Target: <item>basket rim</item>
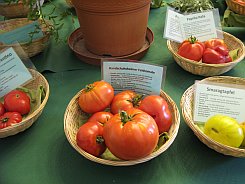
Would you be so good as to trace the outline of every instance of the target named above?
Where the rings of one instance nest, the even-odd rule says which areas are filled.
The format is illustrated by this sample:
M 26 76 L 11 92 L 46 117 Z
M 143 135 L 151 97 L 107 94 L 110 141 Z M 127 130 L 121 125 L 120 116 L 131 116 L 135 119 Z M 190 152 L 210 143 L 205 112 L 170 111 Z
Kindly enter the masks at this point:
M 15 124 L 12 125 L 3 129 L 0 129 L 0 134 L 3 133 L 5 133 L 15 129 L 21 126 L 32 119 L 33 118 L 41 111 L 43 110 L 48 100 L 50 92 L 49 85 L 48 81 L 46 79 L 42 74 L 37 71 L 33 69 L 28 69 L 33 72 L 37 72 L 39 76 L 39 78 L 40 76 L 46 85 L 47 86 L 46 93 L 45 97 L 40 106 L 33 112 L 29 115 L 27 115 L 27 117 L 19 123 Z
M 218 67 L 216 68 L 221 67 L 228 67 L 228 66 L 236 64 L 243 60 L 245 56 L 245 47 L 243 42 L 231 34 L 224 31 L 223 32 L 223 33 L 232 38 L 242 45 L 243 49 L 242 55 L 238 58 L 235 60 L 234 61 L 222 64 L 207 64 L 200 61 L 197 62 L 197 61 L 192 60 L 185 58 L 174 52 L 172 48 L 171 43 L 175 41 L 173 41 L 168 39 L 167 42 L 167 46 L 170 52 L 176 57 L 181 60 L 193 65 L 198 66 L 203 66 Z
M 180 101 L 180 104 L 182 116 L 185 122 L 192 130 L 196 136 L 200 139 L 198 136 L 200 136 L 207 141 L 213 144 L 213 145 L 217 145 L 218 147 L 222 148 L 231 152 L 238 152 L 244 154 L 243 157 L 245 157 L 245 149 L 241 148 L 237 148 L 222 144 L 212 139 L 203 133 L 200 129 L 194 122 L 192 119 L 190 120 L 187 118 L 186 117 L 187 111 L 185 107 L 186 98 L 189 94 L 193 96 L 190 98 L 193 98 L 194 92 L 194 84 L 192 85 L 186 89 L 186 90 L 183 94 Z M 230 79 L 239 80 L 243 79 L 239 77 L 223 76 L 216 76 L 212 77 L 209 77 L 205 78 L 202 80 L 200 81 L 204 81 L 212 79 Z M 201 140 L 205 145 L 216 151 L 217 151 L 216 149 L 209 145 L 205 143 Z M 227 154 L 219 150 L 220 153 L 227 155 L 235 156 L 236 155 L 228 154 Z
M 46 37 L 50 36 L 50 33 L 46 31 L 43 31 L 42 29 L 43 35 L 43 36 L 39 38 L 35 39 L 33 39 L 31 43 L 26 41 L 27 42 L 19 42 L 19 44 L 18 43 L 8 44 L 4 44 L 4 43 L 0 45 L 0 47 L 13 46 L 17 46 L 20 44 L 21 45 L 25 45 L 34 43 L 38 42 L 42 40 Z M 24 21 L 29 22 L 31 22 L 29 23 L 34 22 L 33 20 L 29 20 L 28 18 L 15 18 L 11 19 L 2 21 L 0 21 L 0 26 L 2 22 L 3 25 L 5 22 L 9 23 L 22 21 L 22 22 Z M 44 20 L 50 24 L 51 26 L 51 22 L 47 20 Z M 42 22 L 42 19 L 39 19 L 34 21 L 40 21 L 39 22 L 39 24 L 41 20 Z
M 176 121 L 175 124 L 176 126 L 174 130 L 173 129 L 173 133 L 169 138 L 169 140 L 162 145 L 158 150 L 143 158 L 135 160 L 120 160 L 116 161 L 112 160 L 108 160 L 94 156 L 88 153 L 72 143 L 72 142 L 69 138 L 67 130 L 66 132 L 67 127 L 66 118 L 68 115 L 69 110 L 68 107 L 72 105 L 75 100 L 77 99 L 80 94 L 82 90 L 80 90 L 80 91 L 76 93 L 76 95 L 72 98 L 68 104 L 64 114 L 64 131 L 67 139 L 70 144 L 76 151 L 89 160 L 96 162 L 100 164 L 115 166 L 127 166 L 139 164 L 145 162 L 154 158 L 162 153 L 170 147 L 174 141 L 178 133 L 179 128 L 180 124 L 180 114 L 177 106 L 170 96 L 169 96 L 163 91 L 161 91 L 161 94 L 163 94 L 171 101 L 171 105 L 173 105 L 173 109 L 177 110 L 176 111 L 175 113 L 176 117 Z

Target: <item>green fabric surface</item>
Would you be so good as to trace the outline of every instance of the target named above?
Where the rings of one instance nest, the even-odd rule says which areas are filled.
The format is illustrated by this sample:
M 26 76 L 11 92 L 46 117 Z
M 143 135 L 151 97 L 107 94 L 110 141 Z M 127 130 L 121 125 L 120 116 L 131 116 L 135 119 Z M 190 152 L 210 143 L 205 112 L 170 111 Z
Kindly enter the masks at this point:
M 74 95 L 87 84 L 101 79 L 101 72 L 100 67 L 88 65 L 77 59 L 66 44 L 55 44 L 53 41 L 50 46 L 41 54 L 31 59 L 40 72 L 41 70 L 48 81 L 50 86 L 50 96 L 42 114 L 34 124 L 28 129 L 23 132 L 11 137 L 0 139 L 0 184 L 95 184 L 93 183 L 106 184 L 112 183 L 121 184 L 129 183 L 150 184 L 205 184 L 209 183 L 220 184 L 230 184 L 245 183 L 244 173 L 245 167 L 245 159 L 225 156 L 209 148 L 201 142 L 197 138 L 192 131 L 185 123 L 182 116 L 178 134 L 172 145 L 164 153 L 153 159 L 144 163 L 133 166 L 123 167 L 117 167 L 102 165 L 88 160 L 81 155 L 69 144 L 64 133 L 64 112 L 69 102 Z M 164 90 L 176 103 L 181 114 L 179 103 L 182 95 L 187 88 L 193 84 L 195 80 L 203 79 L 204 77 L 191 74 L 185 71 L 176 64 L 168 50 L 166 44 L 166 40 L 162 38 L 163 32 L 166 9 L 165 7 L 150 10 L 149 27 L 153 30 L 155 37 L 154 42 L 145 56 L 142 60 L 146 62 L 158 64 L 167 66 L 167 71 Z M 245 65 L 244 60 L 233 69 L 223 75 L 239 77 L 245 77 L 244 69 Z M 244 28 L 226 27 L 224 30 L 231 33 L 245 41 Z M 72 30 L 72 26 L 63 29 L 64 36 Z
M 223 22 L 222 22 L 224 26 L 229 27 L 245 27 L 245 17 L 244 15 L 240 15 L 234 12 L 229 9 L 227 9 L 224 13 Z

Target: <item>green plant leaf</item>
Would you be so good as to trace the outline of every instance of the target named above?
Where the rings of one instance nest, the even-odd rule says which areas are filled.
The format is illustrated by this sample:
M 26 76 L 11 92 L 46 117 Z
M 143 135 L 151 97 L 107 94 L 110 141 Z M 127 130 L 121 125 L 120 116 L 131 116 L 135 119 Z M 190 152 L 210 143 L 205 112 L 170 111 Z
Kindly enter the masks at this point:
M 231 50 L 229 53 L 229 54 L 232 59 L 232 61 L 236 60 L 238 58 L 238 54 L 240 49 L 233 49 L 235 50 Z

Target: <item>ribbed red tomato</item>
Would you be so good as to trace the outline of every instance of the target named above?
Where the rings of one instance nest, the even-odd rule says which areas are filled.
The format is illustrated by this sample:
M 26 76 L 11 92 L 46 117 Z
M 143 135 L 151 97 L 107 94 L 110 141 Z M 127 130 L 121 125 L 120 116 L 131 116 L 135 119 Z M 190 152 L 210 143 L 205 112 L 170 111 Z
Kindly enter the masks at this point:
M 103 126 L 113 115 L 113 114 L 109 112 L 101 111 L 102 112 L 97 112 L 92 115 L 88 120 L 88 122 L 93 121 L 95 121 L 101 123 Z
M 20 123 L 22 121 L 22 117 L 20 113 L 18 112 L 8 112 L 4 113 L 1 117 L 0 115 L 0 129 L 1 129 L 5 128 L 14 124 Z
M 3 104 L 0 102 L 0 116 L 1 116 L 5 113 L 5 109 Z
M 82 91 L 79 97 L 79 105 L 82 110 L 87 113 L 93 113 L 97 112 L 102 111 L 109 106 L 114 96 L 114 90 L 112 86 L 108 83 L 104 81 L 97 81 L 93 83 L 86 86 Z
M 209 48 L 212 49 L 216 48 L 216 47 L 221 45 L 225 47 L 226 49 L 227 47 L 227 46 L 224 41 L 223 39 L 213 38 L 214 39 L 210 39 L 204 42 L 205 46 L 205 48 Z
M 4 98 L 4 106 L 6 111 L 14 112 L 18 112 L 22 115 L 28 114 L 29 113 L 31 108 L 30 99 L 28 95 L 24 92 L 19 90 L 12 90 L 12 91 L 5 95 Z
M 139 106 L 140 100 L 142 99 L 142 95 L 140 95 L 136 93 L 135 92 L 130 90 L 126 90 L 126 91 L 121 92 L 115 95 L 111 104 L 110 109 L 113 114 L 116 114 L 123 110 L 125 111 L 131 108 L 135 108 Z
M 138 109 L 133 108 L 126 111 L 122 111 L 111 118 L 104 126 L 104 131 L 103 135 L 106 145 L 112 154 L 121 159 L 126 160 L 133 160 L 142 158 L 152 153 L 156 146 L 158 142 L 159 134 L 157 126 L 154 120 L 151 116 L 144 112 Z
M 85 151 L 93 155 L 98 157 L 99 156 L 104 152 L 106 148 L 103 137 L 103 125 L 98 122 L 94 121 L 95 122 L 87 122 L 80 127 L 77 133 L 76 137 L 77 145 Z

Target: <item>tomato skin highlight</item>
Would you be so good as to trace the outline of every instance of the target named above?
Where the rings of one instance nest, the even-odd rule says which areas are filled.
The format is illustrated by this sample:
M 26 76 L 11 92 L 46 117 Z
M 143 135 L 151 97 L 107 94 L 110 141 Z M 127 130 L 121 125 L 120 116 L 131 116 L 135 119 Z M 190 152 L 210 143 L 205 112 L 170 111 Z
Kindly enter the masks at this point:
M 18 90 L 12 90 L 12 91 L 5 95 L 4 98 L 4 106 L 6 111 L 11 112 L 18 112 L 22 115 L 28 114 L 30 112 L 31 106 L 30 102 L 30 98 L 25 92 Z
M 95 121 L 87 122 L 82 125 L 79 129 L 76 136 L 76 141 L 78 146 L 85 151 L 97 157 L 101 155 L 105 150 L 106 148 L 103 137 L 103 125 Z
M 152 153 L 156 146 L 158 141 L 159 135 L 158 129 L 156 124 L 154 120 L 151 116 L 144 112 L 138 109 L 133 108 L 126 111 L 123 111 L 115 115 L 105 124 L 104 129 L 104 137 L 106 145 L 113 155 L 123 160 L 133 160 L 142 158 Z M 128 119 L 125 123 L 123 119 L 124 119 Z M 126 118 L 121 118 L 125 116 Z
M 87 85 L 82 91 L 79 97 L 79 105 L 82 110 L 87 113 L 93 113 L 97 112 L 102 111 L 109 106 L 114 96 L 114 90 L 112 86 L 108 83 L 104 81 L 97 81 L 92 84 Z
M 0 115 L 0 129 L 2 129 L 10 126 L 14 124 L 20 123 L 22 120 L 22 115 L 18 112 L 8 112 L 4 113 L 1 117 Z
M 167 132 L 170 128 L 172 124 L 172 115 L 167 103 L 166 100 L 161 97 L 157 95 L 151 95 L 146 97 L 141 101 L 139 108 L 139 109 L 145 112 L 153 117 L 158 127 L 159 131 L 159 133 Z
M 136 93 L 135 92 L 130 90 L 125 90 L 127 91 L 123 91 L 115 95 L 111 104 L 110 109 L 112 113 L 112 114 L 116 114 L 123 110 L 125 111 L 132 108 L 137 108 L 139 106 L 142 95 L 140 95 Z
M 89 122 L 91 121 L 95 121 L 101 123 L 103 126 L 113 115 L 113 114 L 109 112 L 101 111 L 102 112 L 97 112 L 92 115 L 87 121 Z
M 5 109 L 3 104 L 0 102 L 0 116 L 1 116 L 5 113 Z
M 194 37 L 191 37 L 184 41 L 183 41 L 179 47 L 178 52 L 179 55 L 185 58 L 196 61 L 200 61 L 202 57 L 205 47 L 203 43 L 199 41 Z

